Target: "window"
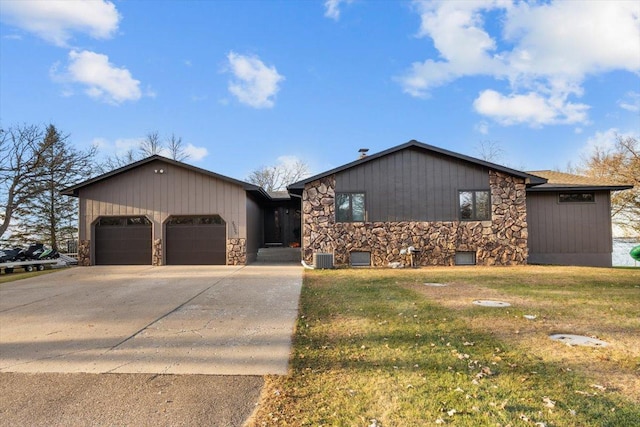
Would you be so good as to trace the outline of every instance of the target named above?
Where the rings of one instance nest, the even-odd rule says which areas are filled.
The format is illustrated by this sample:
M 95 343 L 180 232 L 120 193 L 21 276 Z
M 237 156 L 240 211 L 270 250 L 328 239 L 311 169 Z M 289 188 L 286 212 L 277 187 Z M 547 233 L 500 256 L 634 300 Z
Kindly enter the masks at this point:
M 136 226 L 138 225 L 143 226 L 147 226 L 151 225 L 151 221 L 147 218 L 143 216 L 138 217 L 101 217 L 96 224 L 98 226 Z
M 365 221 L 365 197 L 364 193 L 336 193 L 336 222 L 361 222 Z
M 350 262 L 351 266 L 371 266 L 371 252 L 353 251 L 350 254 Z
M 465 251 L 456 251 L 455 256 L 455 265 L 475 265 L 476 263 L 476 254 L 475 252 Z
M 559 203 L 595 203 L 595 192 L 573 192 L 571 193 L 559 193 Z
M 489 220 L 491 217 L 491 202 L 490 193 L 487 189 L 480 191 L 460 191 L 459 194 L 460 220 Z
M 168 225 L 217 225 L 215 224 L 221 225 L 225 224 L 224 220 L 218 215 L 212 215 L 208 216 L 172 216 L 167 222 Z

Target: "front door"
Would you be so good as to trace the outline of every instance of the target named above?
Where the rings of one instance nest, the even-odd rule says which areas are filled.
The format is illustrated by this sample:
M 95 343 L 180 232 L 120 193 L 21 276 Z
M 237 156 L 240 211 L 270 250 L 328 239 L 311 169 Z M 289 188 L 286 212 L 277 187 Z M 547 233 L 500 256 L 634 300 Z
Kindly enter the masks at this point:
M 281 222 L 282 212 L 282 208 L 275 207 L 277 208 L 270 208 L 266 209 L 265 214 L 265 246 L 278 246 L 283 245 L 282 226 Z

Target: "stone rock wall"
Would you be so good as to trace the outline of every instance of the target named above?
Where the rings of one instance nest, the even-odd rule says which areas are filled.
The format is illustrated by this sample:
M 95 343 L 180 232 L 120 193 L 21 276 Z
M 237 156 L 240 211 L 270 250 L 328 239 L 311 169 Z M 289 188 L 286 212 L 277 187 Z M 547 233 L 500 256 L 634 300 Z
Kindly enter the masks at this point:
M 490 180 L 492 205 L 492 219 L 488 221 L 450 221 L 422 222 L 416 221 L 335 223 L 335 176 L 330 176 L 307 184 L 302 196 L 303 224 L 303 257 L 306 262 L 312 262 L 313 254 L 317 252 L 334 253 L 334 264 L 339 265 L 348 265 L 350 251 L 370 251 L 372 266 L 386 266 L 394 261 L 408 266 L 408 258 L 400 252 L 411 245 L 421 251 L 418 260 L 418 265 L 454 265 L 456 251 L 475 251 L 477 265 L 509 265 L 526 264 L 527 252 L 526 196 L 524 180 L 498 172 L 490 171 Z
M 246 238 L 231 238 L 227 240 L 227 265 L 247 265 Z
M 160 266 L 163 264 L 162 261 L 162 239 L 154 239 L 152 250 L 152 265 L 155 266 Z
M 80 240 L 78 246 L 78 250 L 77 254 L 78 260 L 78 266 L 91 266 L 91 249 L 90 240 Z

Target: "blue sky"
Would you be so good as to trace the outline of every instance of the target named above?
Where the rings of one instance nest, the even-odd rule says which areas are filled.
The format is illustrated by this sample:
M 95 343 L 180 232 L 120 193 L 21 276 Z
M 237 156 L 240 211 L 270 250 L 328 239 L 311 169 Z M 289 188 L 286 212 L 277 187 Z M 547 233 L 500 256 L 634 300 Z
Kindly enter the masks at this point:
M 182 137 L 192 156 L 187 162 L 240 180 L 259 167 L 299 159 L 308 163 L 313 174 L 356 160 L 359 147 L 374 153 L 413 139 L 476 157 L 481 141 L 493 141 L 505 152 L 497 162 L 527 170 L 561 168 L 577 163 L 593 146 L 610 146 L 616 134 L 640 136 L 640 2 L 624 1 L 513 2 L 509 0 L 440 2 L 347 0 L 171 1 L 62 1 L 0 0 L 0 124 L 4 127 L 22 123 L 55 124 L 80 149 L 97 143 L 103 156 L 124 152 L 151 131 Z

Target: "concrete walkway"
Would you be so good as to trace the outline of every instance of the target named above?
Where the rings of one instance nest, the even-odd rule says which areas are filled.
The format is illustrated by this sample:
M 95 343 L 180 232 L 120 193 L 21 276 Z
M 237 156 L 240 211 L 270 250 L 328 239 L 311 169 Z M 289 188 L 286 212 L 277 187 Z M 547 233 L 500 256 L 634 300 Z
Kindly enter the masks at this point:
M 302 279 L 302 268 L 290 265 L 253 265 L 244 267 L 193 266 L 172 266 L 80 267 L 42 276 L 0 285 L 0 372 L 61 372 L 238 375 L 286 374 Z

